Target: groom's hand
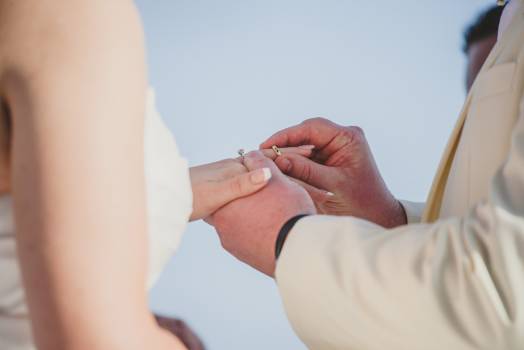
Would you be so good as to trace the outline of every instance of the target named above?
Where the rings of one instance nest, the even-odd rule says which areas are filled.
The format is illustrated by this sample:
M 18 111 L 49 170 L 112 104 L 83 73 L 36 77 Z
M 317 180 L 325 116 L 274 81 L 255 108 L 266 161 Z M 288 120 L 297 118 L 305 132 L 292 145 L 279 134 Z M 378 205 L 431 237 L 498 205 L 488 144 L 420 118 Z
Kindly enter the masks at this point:
M 344 127 L 322 118 L 309 119 L 300 124 L 283 130 L 275 134 L 262 144 L 261 148 L 269 148 L 274 145 L 280 147 L 299 146 L 304 144 L 316 146 L 312 159 L 291 154 L 283 154 L 274 161 L 282 172 L 302 182 L 314 200 L 319 212 L 332 215 L 345 215 L 359 217 L 376 223 L 386 227 L 394 227 L 407 223 L 403 207 L 392 195 L 385 184 L 377 167 L 363 131 L 357 127 Z
M 275 245 L 278 234 L 283 225 L 290 219 L 301 214 L 315 214 L 316 210 L 312 200 L 304 189 L 290 180 L 280 172 L 274 163 L 260 152 L 256 151 L 245 155 L 244 165 L 251 171 L 264 168 L 271 172 L 272 177 L 268 185 L 254 195 L 236 200 L 225 206 L 213 215 L 212 221 L 219 235 L 223 247 L 237 258 L 264 273 L 270 276 L 274 276 L 275 266 Z
M 241 157 L 234 159 L 227 159 L 190 168 L 190 175 L 193 194 L 193 211 L 190 220 L 193 221 L 202 219 L 206 219 L 217 210 L 233 200 L 251 195 L 265 186 L 267 182 L 262 169 L 256 169 L 249 171 L 242 163 Z M 312 148 L 311 146 L 285 148 L 281 149 L 282 154 L 287 154 L 291 153 L 307 157 L 311 156 Z M 265 155 L 274 158 L 275 154 L 273 150 L 266 150 Z

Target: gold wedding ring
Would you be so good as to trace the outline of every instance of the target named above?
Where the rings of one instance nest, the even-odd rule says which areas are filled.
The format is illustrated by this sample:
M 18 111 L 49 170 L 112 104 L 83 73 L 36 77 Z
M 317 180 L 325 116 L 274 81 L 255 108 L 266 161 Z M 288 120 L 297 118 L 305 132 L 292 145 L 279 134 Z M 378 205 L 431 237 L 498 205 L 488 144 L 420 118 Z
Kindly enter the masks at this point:
M 277 156 L 281 156 L 282 154 L 281 150 L 275 145 L 274 146 L 273 144 L 272 149 L 275 153 Z

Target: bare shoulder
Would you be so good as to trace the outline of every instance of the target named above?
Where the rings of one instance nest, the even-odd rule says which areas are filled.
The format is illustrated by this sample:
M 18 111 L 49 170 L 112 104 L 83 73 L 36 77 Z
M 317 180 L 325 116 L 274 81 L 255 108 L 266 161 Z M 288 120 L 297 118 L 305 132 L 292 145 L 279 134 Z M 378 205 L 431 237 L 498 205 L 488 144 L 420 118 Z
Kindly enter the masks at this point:
M 46 69 L 46 64 L 52 67 L 57 60 L 67 60 L 70 55 L 84 55 L 111 48 L 117 49 L 142 50 L 143 35 L 138 13 L 132 0 L 0 0 L 0 71 L 15 69 Z

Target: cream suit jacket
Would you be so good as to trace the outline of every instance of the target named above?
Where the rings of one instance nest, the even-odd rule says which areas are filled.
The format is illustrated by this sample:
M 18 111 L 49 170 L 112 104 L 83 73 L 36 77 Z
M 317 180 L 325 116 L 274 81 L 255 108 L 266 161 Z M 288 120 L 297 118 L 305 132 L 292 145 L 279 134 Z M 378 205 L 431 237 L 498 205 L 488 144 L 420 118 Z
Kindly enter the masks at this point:
M 296 332 L 310 349 L 399 350 L 520 350 L 524 349 L 524 18 L 524 0 L 514 0 L 520 3 L 509 27 L 500 39 L 484 66 L 474 85 L 451 137 L 434 182 L 421 223 L 413 223 L 391 230 L 351 217 L 312 216 L 299 221 L 288 237 L 277 264 L 276 278 L 288 316 Z M 405 203 L 411 223 L 419 217 L 419 206 Z

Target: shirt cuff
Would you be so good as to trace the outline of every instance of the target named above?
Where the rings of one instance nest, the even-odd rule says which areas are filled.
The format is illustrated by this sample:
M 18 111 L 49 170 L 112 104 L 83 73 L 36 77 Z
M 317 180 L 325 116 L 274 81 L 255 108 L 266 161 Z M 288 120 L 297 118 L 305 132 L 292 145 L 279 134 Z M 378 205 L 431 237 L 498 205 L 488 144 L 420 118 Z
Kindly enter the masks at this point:
M 422 222 L 422 218 L 425 207 L 425 203 L 412 202 L 403 200 L 399 201 L 403 207 L 406 214 L 407 222 L 409 224 L 413 224 Z

